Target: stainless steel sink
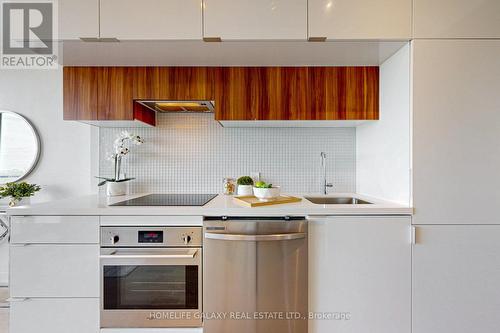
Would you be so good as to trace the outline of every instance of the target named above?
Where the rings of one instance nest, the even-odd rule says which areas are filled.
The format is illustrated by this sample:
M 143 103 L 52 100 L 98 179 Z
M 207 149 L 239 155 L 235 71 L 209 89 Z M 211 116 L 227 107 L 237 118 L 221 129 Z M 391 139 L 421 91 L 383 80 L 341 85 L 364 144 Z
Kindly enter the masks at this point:
M 359 199 L 352 197 L 305 197 L 305 199 L 315 204 L 323 205 L 338 204 L 347 204 L 351 205 L 364 204 L 373 204 L 373 203 L 360 199 Z

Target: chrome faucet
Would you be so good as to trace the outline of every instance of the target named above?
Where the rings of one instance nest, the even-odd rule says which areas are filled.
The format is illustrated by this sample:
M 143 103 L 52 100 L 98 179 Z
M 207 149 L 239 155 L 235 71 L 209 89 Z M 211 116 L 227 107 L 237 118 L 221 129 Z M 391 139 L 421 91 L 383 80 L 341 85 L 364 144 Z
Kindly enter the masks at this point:
M 333 184 L 327 182 L 326 175 L 327 170 L 326 169 L 326 154 L 325 152 L 321 152 L 320 157 L 321 155 L 321 164 L 323 171 L 323 177 L 321 185 L 322 185 L 322 191 L 324 195 L 327 195 L 327 188 L 332 188 L 333 186 Z

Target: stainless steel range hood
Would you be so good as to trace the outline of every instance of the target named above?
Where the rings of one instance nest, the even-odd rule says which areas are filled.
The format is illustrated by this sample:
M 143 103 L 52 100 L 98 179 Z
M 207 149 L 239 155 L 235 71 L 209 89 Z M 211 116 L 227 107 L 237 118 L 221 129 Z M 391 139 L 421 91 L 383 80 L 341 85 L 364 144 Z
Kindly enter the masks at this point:
M 194 101 L 154 100 L 136 100 L 135 102 L 140 104 L 156 112 L 168 113 L 172 112 L 193 113 L 214 113 L 214 101 Z

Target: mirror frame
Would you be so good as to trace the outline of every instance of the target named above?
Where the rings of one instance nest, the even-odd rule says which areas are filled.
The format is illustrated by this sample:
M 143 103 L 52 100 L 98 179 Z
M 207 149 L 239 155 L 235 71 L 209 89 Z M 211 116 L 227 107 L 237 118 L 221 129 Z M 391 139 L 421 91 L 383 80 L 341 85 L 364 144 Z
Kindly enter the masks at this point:
M 38 132 L 33 124 L 24 116 L 16 112 L 5 110 L 1 110 L 0 108 L 0 113 L 4 113 L 9 114 L 20 117 L 29 127 L 31 130 L 35 138 L 36 142 L 36 154 L 32 164 L 22 176 L 11 182 L 16 182 L 20 181 L 24 179 L 32 173 L 37 166 L 41 156 L 41 140 Z M 0 182 L 0 185 L 4 185 L 4 184 Z

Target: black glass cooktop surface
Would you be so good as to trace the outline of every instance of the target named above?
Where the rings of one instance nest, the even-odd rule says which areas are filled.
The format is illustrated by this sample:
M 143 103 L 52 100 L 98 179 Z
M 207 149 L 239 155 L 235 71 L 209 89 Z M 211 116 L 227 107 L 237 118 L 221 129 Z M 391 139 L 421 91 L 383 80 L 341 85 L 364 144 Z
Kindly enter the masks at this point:
M 110 206 L 203 206 L 217 196 L 216 194 L 151 194 L 140 197 L 116 203 Z

